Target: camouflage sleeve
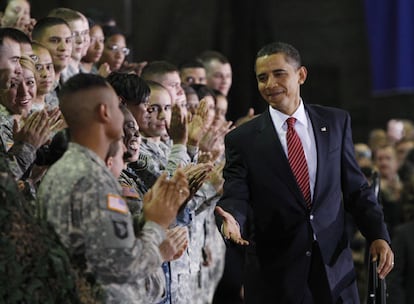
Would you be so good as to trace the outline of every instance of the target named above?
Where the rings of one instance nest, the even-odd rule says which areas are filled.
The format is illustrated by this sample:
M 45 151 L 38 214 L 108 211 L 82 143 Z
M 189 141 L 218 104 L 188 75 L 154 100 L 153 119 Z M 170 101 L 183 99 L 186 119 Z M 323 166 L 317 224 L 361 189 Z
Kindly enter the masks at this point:
M 214 187 L 208 182 L 204 182 L 203 185 L 196 193 L 188 204 L 187 206 L 190 210 L 195 212 L 196 215 L 200 213 L 212 206 L 216 204 L 220 197 L 220 196 L 216 191 Z
M 132 217 L 124 200 L 117 194 L 108 193 L 107 189 L 87 183 L 81 181 L 74 187 L 78 189 L 72 193 L 72 202 L 71 219 L 73 227 L 70 237 L 72 247 L 78 248 L 83 245 L 85 252 L 86 259 L 99 279 L 104 283 L 131 283 L 157 273 L 162 263 L 162 258 L 158 247 L 165 237 L 165 231 L 155 223 L 149 222 L 144 225 L 139 236 L 136 238 L 133 229 Z
M 187 152 L 190 158 L 193 163 L 197 163 L 198 159 L 198 157 L 199 147 L 197 146 L 187 145 Z
M 14 142 L 14 143 L 8 151 L 7 153 L 11 159 L 16 162 L 18 167 L 22 173 L 22 175 L 25 173 L 34 162 L 36 157 L 36 149 L 33 145 L 23 142 Z M 19 180 L 22 176 L 16 176 Z M 15 165 L 12 166 L 15 167 Z
M 168 159 L 168 163 L 166 169 L 169 174 L 172 175 L 179 165 L 184 166 L 190 163 L 191 162 L 190 157 L 187 152 L 187 149 L 185 145 L 179 144 L 174 144 L 171 149 Z

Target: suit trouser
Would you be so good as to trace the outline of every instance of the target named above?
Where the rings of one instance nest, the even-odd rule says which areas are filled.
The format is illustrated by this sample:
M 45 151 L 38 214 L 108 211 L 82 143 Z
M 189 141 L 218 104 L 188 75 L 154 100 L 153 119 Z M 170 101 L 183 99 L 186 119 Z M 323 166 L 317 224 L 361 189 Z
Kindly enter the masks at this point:
M 329 285 L 327 278 L 324 264 L 322 258 L 321 252 L 318 244 L 315 240 L 312 247 L 312 254 L 311 263 L 308 280 L 308 286 L 303 304 L 333 304 L 332 297 Z

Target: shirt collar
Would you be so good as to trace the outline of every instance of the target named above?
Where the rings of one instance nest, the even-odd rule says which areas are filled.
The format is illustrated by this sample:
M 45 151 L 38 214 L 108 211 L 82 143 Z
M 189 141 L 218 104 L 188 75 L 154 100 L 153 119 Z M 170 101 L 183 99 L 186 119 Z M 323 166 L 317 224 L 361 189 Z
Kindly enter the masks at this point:
M 287 118 L 292 117 L 296 118 L 297 122 L 301 123 L 306 129 L 308 125 L 308 122 L 304 105 L 304 104 L 301 98 L 299 106 L 295 112 L 290 116 L 283 113 L 275 109 L 270 106 L 269 107 L 270 114 L 278 128 L 282 128 L 285 123 L 287 119 Z

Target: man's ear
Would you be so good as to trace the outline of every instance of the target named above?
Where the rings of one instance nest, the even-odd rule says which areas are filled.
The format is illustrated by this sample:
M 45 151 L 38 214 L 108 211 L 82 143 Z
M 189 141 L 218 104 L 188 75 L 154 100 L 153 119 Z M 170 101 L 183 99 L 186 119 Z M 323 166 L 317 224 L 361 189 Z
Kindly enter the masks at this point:
M 101 103 L 98 106 L 98 117 L 99 121 L 103 122 L 107 122 L 109 121 L 109 117 L 108 108 L 107 104 Z
M 299 83 L 300 85 L 304 84 L 305 80 L 306 82 L 307 74 L 307 70 L 305 66 L 301 66 L 299 69 Z
M 107 167 L 110 169 L 111 169 L 113 165 L 113 161 L 115 159 L 111 156 L 109 156 L 106 160 L 105 162 Z

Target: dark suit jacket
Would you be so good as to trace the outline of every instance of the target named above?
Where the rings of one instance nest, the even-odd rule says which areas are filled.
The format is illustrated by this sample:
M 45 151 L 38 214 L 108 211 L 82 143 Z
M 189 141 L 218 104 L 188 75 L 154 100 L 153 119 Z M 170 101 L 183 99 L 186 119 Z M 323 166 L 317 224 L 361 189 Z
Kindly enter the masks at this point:
M 357 295 L 347 295 L 347 288 L 355 282 L 352 257 L 345 228 L 344 208 L 351 213 L 362 232 L 368 240 L 381 239 L 390 240 L 383 219 L 383 214 L 374 194 L 366 182 L 354 158 L 354 154 L 349 115 L 343 110 L 313 105 L 304 105 L 312 123 L 317 149 L 317 170 L 312 209 L 307 211 L 304 199 L 298 187 L 274 127 L 268 110 L 256 118 L 230 132 L 225 139 L 226 157 L 224 193 L 219 205 L 234 215 L 241 227 L 254 227 L 246 236 L 253 245 L 248 249 L 245 290 L 247 303 L 302 303 L 306 289 L 313 237 L 315 233 L 321 251 L 330 287 L 335 301 L 341 296 L 345 302 Z
M 387 286 L 389 295 L 388 302 L 392 304 L 414 304 L 414 294 L 413 296 L 414 281 L 414 221 L 396 227 L 393 239 L 393 248 L 395 256 L 395 264 L 394 268 L 387 277 Z

